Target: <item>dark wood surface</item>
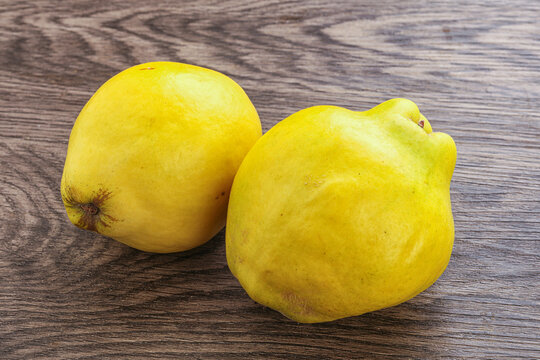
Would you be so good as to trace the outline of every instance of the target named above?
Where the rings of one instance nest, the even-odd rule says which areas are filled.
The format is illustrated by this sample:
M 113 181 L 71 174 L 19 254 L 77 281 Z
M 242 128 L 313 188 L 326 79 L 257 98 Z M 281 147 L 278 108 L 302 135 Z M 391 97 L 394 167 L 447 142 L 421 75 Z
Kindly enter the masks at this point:
M 0 1 L 0 359 L 167 358 L 208 359 L 280 358 L 287 359 L 411 358 L 540 358 L 540 205 L 540 1 L 362 1 L 84 1 Z M 81 231 L 69 223 L 60 198 L 59 184 L 70 130 L 78 112 L 101 83 L 128 66 L 152 60 L 180 61 L 210 67 L 230 76 L 242 85 L 258 109 L 265 130 L 295 111 L 315 104 L 334 104 L 361 111 L 392 97 L 406 97 L 416 102 L 437 131 L 448 132 L 457 142 L 458 158 L 451 191 L 456 231 L 454 252 L 448 268 L 436 284 L 413 300 L 393 308 L 325 324 L 299 325 L 249 299 L 226 266 L 223 231 L 207 244 L 188 253 L 161 255 L 143 253 L 93 233 Z

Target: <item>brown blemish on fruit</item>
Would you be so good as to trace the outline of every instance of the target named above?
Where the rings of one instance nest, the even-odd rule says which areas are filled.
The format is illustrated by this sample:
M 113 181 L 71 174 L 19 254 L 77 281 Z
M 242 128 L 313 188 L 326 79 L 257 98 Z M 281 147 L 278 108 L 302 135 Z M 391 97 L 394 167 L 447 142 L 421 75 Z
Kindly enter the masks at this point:
M 225 192 L 222 192 L 214 198 L 217 200 L 221 197 L 220 196 L 222 197 L 225 196 Z
M 248 235 L 249 237 L 249 231 L 245 229 L 241 232 L 241 236 L 240 243 L 243 245 L 247 244 L 248 240 L 249 240 Z
M 141 68 L 138 70 L 152 70 L 156 68 L 151 67 L 147 67 L 145 68 Z
M 315 313 L 311 307 L 308 304 L 306 300 L 291 292 L 287 292 L 282 294 L 283 299 L 290 305 L 297 309 L 302 316 L 311 315 Z
M 325 181 L 325 177 L 324 175 L 319 177 L 320 178 L 315 178 L 310 175 L 304 177 L 304 185 L 311 186 L 315 187 L 316 188 L 322 185 Z
M 423 122 L 425 121 L 421 120 L 418 122 L 418 126 L 421 126 L 419 127 L 424 128 L 425 123 Z
M 112 223 L 118 221 L 118 219 L 108 214 L 107 215 L 105 202 L 112 197 L 112 193 L 109 191 L 101 188 L 91 196 L 90 201 L 86 201 L 77 190 L 70 186 L 66 186 L 65 192 L 63 192 L 62 197 L 65 206 L 77 210 L 80 214 L 79 219 L 74 223 L 77 227 L 88 230 L 98 232 L 98 225 L 105 227 L 110 227 Z

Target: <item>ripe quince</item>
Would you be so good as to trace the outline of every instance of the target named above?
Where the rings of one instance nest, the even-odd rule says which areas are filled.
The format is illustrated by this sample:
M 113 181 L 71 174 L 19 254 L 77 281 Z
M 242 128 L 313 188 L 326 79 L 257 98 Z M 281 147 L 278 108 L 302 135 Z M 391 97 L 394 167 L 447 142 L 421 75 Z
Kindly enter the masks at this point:
M 242 88 L 228 77 L 218 72 L 192 65 L 170 62 L 151 62 L 132 67 L 116 75 L 99 88 L 81 111 L 71 132 L 61 185 L 62 198 L 70 221 L 81 228 L 98 232 L 140 250 L 163 253 L 187 250 L 206 242 L 224 226 L 230 189 L 237 170 L 248 151 L 261 135 L 261 126 L 257 112 Z
M 393 98 L 367 111 L 359 112 L 333 106 L 316 106 L 297 112 L 276 125 L 259 140 L 245 158 L 235 178 L 230 197 L 226 235 L 226 253 L 229 267 L 251 298 L 299 322 L 311 323 L 328 321 L 358 315 L 399 304 L 417 295 L 436 281 L 448 264 L 453 246 L 454 232 L 449 187 L 456 160 L 456 147 L 450 135 L 432 131 L 431 125 L 412 101 Z

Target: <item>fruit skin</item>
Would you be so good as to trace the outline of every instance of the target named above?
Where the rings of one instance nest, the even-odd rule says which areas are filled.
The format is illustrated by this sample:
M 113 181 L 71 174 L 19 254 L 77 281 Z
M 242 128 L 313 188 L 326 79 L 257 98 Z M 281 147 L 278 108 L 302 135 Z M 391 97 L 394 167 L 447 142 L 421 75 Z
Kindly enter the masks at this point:
M 427 288 L 442 274 L 450 258 L 454 236 L 449 187 L 456 159 L 456 147 L 451 137 L 443 133 L 433 133 L 430 125 L 414 103 L 405 99 L 392 99 L 366 112 L 357 112 L 334 106 L 316 106 L 297 112 L 276 125 L 258 141 L 245 158 L 235 178 L 230 197 L 226 233 L 226 249 L 229 268 L 252 299 L 274 309 L 299 322 L 314 323 L 358 315 L 404 302 Z
M 152 62 L 134 66 L 116 75 L 99 88 L 79 114 L 71 133 L 61 185 L 62 198 L 71 222 L 84 229 L 93 230 L 140 250 L 163 253 L 187 250 L 208 241 L 224 226 L 229 193 L 235 173 L 247 152 L 262 134 L 260 120 L 254 107 L 240 86 L 223 74 L 197 66 L 171 62 Z

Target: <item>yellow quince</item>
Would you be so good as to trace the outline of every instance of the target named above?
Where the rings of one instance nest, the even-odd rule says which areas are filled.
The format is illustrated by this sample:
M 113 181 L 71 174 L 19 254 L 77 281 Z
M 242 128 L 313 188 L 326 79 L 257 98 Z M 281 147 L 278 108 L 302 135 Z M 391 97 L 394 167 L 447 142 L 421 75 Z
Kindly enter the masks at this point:
M 334 106 L 316 106 L 297 112 L 276 125 L 258 141 L 245 158 L 235 178 L 230 197 L 226 236 L 226 253 L 229 267 L 251 298 L 299 322 L 322 322 L 357 315 L 402 303 L 428 288 L 443 272 L 449 262 L 454 236 L 449 187 L 456 160 L 456 147 L 451 137 L 446 134 L 432 131 L 431 125 L 412 101 L 393 98 L 368 111 L 358 112 Z
M 70 221 L 80 228 L 95 231 L 138 249 L 161 253 L 187 250 L 206 242 L 224 226 L 230 188 L 239 165 L 248 151 L 261 135 L 261 125 L 256 110 L 240 86 L 223 74 L 197 66 L 171 62 L 151 62 L 132 67 L 116 75 L 101 86 L 84 107 L 78 117 L 71 132 L 61 185 L 62 198 Z

